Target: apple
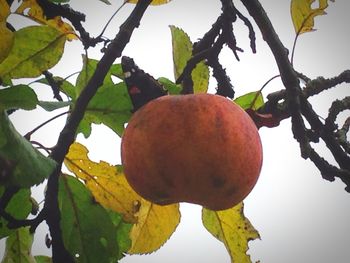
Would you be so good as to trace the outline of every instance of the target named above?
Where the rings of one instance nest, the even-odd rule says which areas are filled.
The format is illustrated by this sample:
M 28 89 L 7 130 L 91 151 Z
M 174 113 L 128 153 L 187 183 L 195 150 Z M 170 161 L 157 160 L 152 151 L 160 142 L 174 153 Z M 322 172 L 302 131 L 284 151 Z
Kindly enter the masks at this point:
M 164 205 L 181 202 L 187 202 L 201 205 L 212 210 L 221 210 L 231 208 L 243 200 L 251 191 L 256 183 L 260 173 L 263 158 L 261 141 L 256 125 L 245 111 L 232 101 L 222 96 L 210 94 L 191 94 L 187 95 L 166 95 L 153 100 L 143 106 L 133 114 L 122 136 L 121 149 L 121 157 L 126 179 L 134 190 L 145 199 L 157 204 Z

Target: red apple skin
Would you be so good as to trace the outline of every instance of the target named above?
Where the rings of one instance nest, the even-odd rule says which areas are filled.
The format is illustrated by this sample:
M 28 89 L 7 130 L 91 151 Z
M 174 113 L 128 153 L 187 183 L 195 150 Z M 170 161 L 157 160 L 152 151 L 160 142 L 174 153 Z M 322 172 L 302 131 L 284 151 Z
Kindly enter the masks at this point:
M 260 173 L 263 158 L 261 141 L 256 126 L 246 112 L 233 102 L 219 95 L 205 94 L 189 95 L 167 95 L 151 101 L 134 113 L 128 124 L 122 137 L 121 150 L 121 156 L 126 178 L 133 189 L 145 199 L 157 204 L 164 205 L 181 202 L 187 202 L 201 205 L 212 210 L 222 210 L 230 208 L 242 201 L 251 191 L 256 183 Z

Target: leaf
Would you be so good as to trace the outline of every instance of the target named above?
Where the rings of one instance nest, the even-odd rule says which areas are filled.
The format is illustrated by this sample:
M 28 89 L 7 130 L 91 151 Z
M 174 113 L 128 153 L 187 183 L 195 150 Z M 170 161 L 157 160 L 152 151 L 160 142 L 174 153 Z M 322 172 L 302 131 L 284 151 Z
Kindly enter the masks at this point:
M 14 45 L 8 55 L 0 65 L 0 78 L 13 78 L 36 77 L 42 74 L 42 72 L 54 66 L 60 59 L 63 53 L 66 36 L 53 28 L 46 26 L 29 26 L 31 27 L 26 27 L 19 30 L 14 33 L 15 37 Z
M 65 162 L 68 169 L 85 182 L 97 201 L 105 207 L 121 213 L 126 221 L 135 223 L 132 228 L 130 236 L 132 241 L 132 247 L 129 253 L 150 253 L 157 249 L 164 244 L 175 230 L 180 220 L 179 205 L 159 206 L 151 203 L 141 198 L 129 185 L 120 167 L 114 167 L 103 161 L 97 163 L 90 161 L 87 155 L 89 151 L 82 145 L 78 143 L 71 144 L 69 152 L 66 157 Z
M 0 0 L 0 22 L 2 22 L 6 21 L 7 18 L 10 14 L 11 13 L 9 5 L 6 0 Z
M 124 80 L 124 75 L 122 67 L 120 63 L 116 64 L 113 64 L 110 69 L 110 73 L 114 76 L 120 78 L 118 79 Z
M 137 214 L 138 218 L 138 222 L 134 225 L 130 233 L 132 244 L 131 248 L 127 253 L 134 254 L 144 254 L 153 252 L 161 247 L 170 237 L 175 230 L 180 221 L 180 217 L 179 204 L 176 204 L 164 206 L 160 206 L 146 201 L 147 202 L 142 202 L 139 210 Z
M 261 91 L 254 91 L 241 96 L 235 99 L 234 102 L 239 105 L 239 106 L 245 110 L 247 109 L 251 109 L 255 111 L 264 105 L 264 100 Z
M 123 134 L 125 122 L 126 124 L 131 116 L 131 112 L 133 107 L 124 82 L 114 84 L 112 80 L 112 71 L 110 70 L 107 74 L 102 85 L 89 103 L 83 119 L 79 125 L 78 132 L 82 132 L 87 139 L 91 132 L 91 124 L 103 124 L 110 128 L 120 136 Z M 87 59 L 84 56 L 84 66 L 77 79 L 76 88 L 77 95 L 79 95 L 82 89 L 84 88 L 96 69 L 98 62 L 97 60 Z M 116 67 L 112 70 L 117 70 Z
M 162 77 L 160 78 L 158 78 L 158 82 L 162 84 L 167 91 L 168 91 L 170 95 L 178 95 L 180 94 L 182 89 L 181 85 L 173 83 L 172 81 L 166 78 Z
M 8 178 L 3 178 L 3 184 L 26 188 L 41 183 L 44 179 L 48 177 L 55 168 L 56 164 L 53 160 L 44 156 L 37 150 L 24 138 L 17 132 L 5 113 L 4 112 L 0 114 L 0 133 L 2 136 L 2 140 L 0 140 L 0 157 L 13 165 L 13 169 Z
M 218 211 L 213 211 L 203 208 L 202 212 L 202 216 L 203 224 L 208 231 L 215 237 L 222 242 L 223 242 L 231 258 L 231 262 L 237 262 L 242 263 L 247 262 L 251 262 L 250 256 L 246 254 L 248 247 L 248 242 L 255 239 L 260 238 L 259 234 L 251 224 L 249 220 L 245 216 L 243 212 L 243 203 L 241 203 L 230 209 Z
M 5 211 L 13 217 L 19 220 L 24 219 L 26 219 L 29 214 L 31 211 L 32 205 L 30 199 L 30 195 L 31 193 L 29 189 L 20 189 L 11 199 L 8 204 Z M 0 239 L 5 237 L 9 235 L 15 231 L 14 229 L 9 229 L 7 226 L 8 222 L 2 217 L 0 217 Z M 0 186 L 0 197 L 2 196 L 5 190 L 5 186 Z
M 120 167 L 112 166 L 106 162 L 102 161 L 98 163 L 91 161 L 88 157 L 88 151 L 86 147 L 81 144 L 76 142 L 71 145 L 68 154 L 67 154 L 64 162 L 68 169 L 85 182 L 86 185 L 92 193 L 97 202 L 101 204 L 105 207 L 122 214 L 124 219 L 128 222 L 136 223 L 137 219 L 134 214 L 135 212 L 135 204 L 138 204 L 142 199 L 129 185 Z
M 52 111 L 69 106 L 71 106 L 74 104 L 70 101 L 39 101 L 38 104 L 40 106 L 45 110 L 48 111 Z
M 169 3 L 171 0 L 153 0 L 150 5 L 161 5 Z M 137 0 L 128 0 L 125 2 L 135 4 L 139 1 Z
M 10 8 L 6 0 L 0 0 L 0 34 L 1 38 L 0 45 L 0 63 L 6 58 L 12 48 L 14 35 L 12 31 L 7 28 L 6 23 L 7 17 L 9 16 L 10 12 Z
M 128 121 L 130 119 L 131 115 L 132 104 L 126 88 L 125 83 L 122 82 L 118 84 L 106 85 L 99 88 L 99 89 L 88 105 L 86 112 L 84 116 L 83 122 L 87 122 L 89 126 L 93 123 L 96 124 L 103 124 L 110 128 L 117 134 L 121 137 L 124 130 L 124 126 Z
M 314 31 L 314 18 L 319 15 L 323 15 L 326 14 L 325 10 L 328 6 L 328 0 L 318 0 L 319 4 L 319 7 L 313 9 L 311 6 L 315 0 L 291 0 L 291 15 L 294 27 L 297 35 L 307 32 Z M 333 2 L 335 0 L 329 0 Z
M 38 99 L 36 94 L 29 86 L 25 85 L 17 85 L 8 88 L 2 89 L 0 91 L 0 111 L 2 111 L 6 109 L 18 109 L 18 108 L 26 110 L 30 110 L 35 109 L 37 104 L 38 104 Z
M 192 43 L 189 37 L 183 30 L 178 28 L 174 26 L 170 26 L 172 37 L 173 54 L 174 68 L 174 73 L 176 80 L 180 76 L 184 69 L 186 65 L 188 60 L 192 57 Z M 194 93 L 206 93 L 208 88 L 209 78 L 209 71 L 208 66 L 203 62 L 199 62 L 191 74 L 193 82 Z
M 13 263 L 17 262 L 26 263 L 36 263 L 35 259 L 31 254 L 31 249 L 33 241 L 33 235 L 29 233 L 29 227 L 23 227 L 18 229 L 8 237 L 6 241 L 6 245 L 4 259 L 3 257 L 2 263 Z
M 0 20 L 0 33 L 1 37 L 0 46 L 0 63 L 7 57 L 10 52 L 14 42 L 14 33 L 10 30 L 7 27 L 5 22 L 1 22 Z
M 50 26 L 50 27 L 54 28 L 65 35 L 66 35 L 67 39 L 70 40 L 77 39 L 76 33 L 75 32 L 71 25 L 63 21 L 61 17 L 57 16 L 51 19 L 47 19 L 41 7 L 37 2 L 37 0 L 23 0 L 20 6 L 17 8 L 16 13 L 19 14 L 27 16 L 31 19 L 41 24 Z M 54 2 L 64 3 L 69 1 L 60 0 L 60 1 L 55 0 Z
M 64 244 L 68 250 L 75 258 L 76 262 L 93 263 L 97 262 L 106 263 L 111 262 L 118 257 L 119 249 L 117 243 L 117 235 L 119 235 L 106 210 L 98 204 L 95 201 L 88 189 L 78 180 L 71 176 L 61 175 L 59 181 L 59 191 L 58 196 L 60 211 L 63 216 L 60 222 Z
M 254 122 L 258 129 L 262 127 L 267 127 L 271 128 L 279 126 L 281 121 L 283 118 L 283 116 L 275 116 L 269 113 L 265 114 L 257 113 L 259 112 L 249 109 L 247 109 L 246 112 L 251 118 Z
M 113 224 L 116 228 L 118 232 L 117 237 L 117 243 L 119 248 L 119 252 L 118 259 L 122 258 L 126 252 L 130 249 L 131 245 L 131 240 L 129 236 L 130 231 L 133 225 L 129 223 L 125 223 L 120 214 L 112 211 L 108 211 Z
M 83 55 L 82 58 L 83 60 L 83 64 L 82 69 L 77 78 L 76 83 L 76 95 L 80 95 L 81 91 L 83 90 L 94 73 L 96 69 L 99 62 L 98 60 L 91 59 Z M 116 73 L 117 70 L 118 72 L 118 67 L 113 67 L 113 71 L 111 70 L 108 71 L 103 82 L 103 85 L 114 84 L 112 80 L 112 74 Z

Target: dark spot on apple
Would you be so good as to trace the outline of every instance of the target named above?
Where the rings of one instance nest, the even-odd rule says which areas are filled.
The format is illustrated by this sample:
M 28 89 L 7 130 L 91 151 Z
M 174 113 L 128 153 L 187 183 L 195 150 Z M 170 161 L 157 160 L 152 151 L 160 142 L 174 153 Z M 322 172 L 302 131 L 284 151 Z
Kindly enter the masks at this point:
M 213 187 L 218 188 L 220 188 L 224 186 L 225 182 L 226 181 L 222 178 L 216 175 L 213 175 L 211 178 Z

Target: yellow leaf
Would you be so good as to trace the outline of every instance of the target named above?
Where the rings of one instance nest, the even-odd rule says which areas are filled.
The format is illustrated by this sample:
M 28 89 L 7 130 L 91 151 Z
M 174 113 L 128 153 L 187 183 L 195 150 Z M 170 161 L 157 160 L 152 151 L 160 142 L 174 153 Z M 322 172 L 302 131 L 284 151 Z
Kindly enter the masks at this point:
M 7 28 L 6 23 L 7 17 L 9 16 L 10 12 L 10 8 L 6 0 L 0 0 L 0 34 L 1 38 L 0 45 L 0 63 L 6 58 L 10 51 L 13 44 L 14 35 L 12 31 Z
M 2 22 L 6 21 L 6 20 L 10 13 L 10 8 L 6 0 L 0 0 L 0 22 Z
M 315 30 L 314 27 L 314 18 L 319 15 L 323 15 L 327 13 L 324 11 L 328 6 L 328 0 L 318 0 L 319 6 L 313 9 L 311 5 L 316 0 L 291 0 L 291 14 L 295 30 L 298 35 L 303 33 L 308 32 Z M 329 0 L 333 2 L 335 0 Z
M 138 221 L 133 227 L 131 231 L 130 236 L 132 241 L 132 245 L 128 253 L 133 254 L 141 254 L 150 253 L 158 249 L 168 240 L 171 235 L 175 230 L 180 221 L 179 204 L 170 205 L 166 206 L 161 206 L 148 202 L 143 202 L 138 213 Z
M 16 13 L 24 15 L 26 10 L 29 9 L 28 16 L 33 20 L 41 24 L 45 24 L 50 26 L 53 27 L 61 32 L 66 34 L 67 35 L 67 39 L 70 40 L 77 39 L 77 37 L 74 30 L 71 25 L 62 21 L 61 17 L 55 17 L 52 19 L 48 19 L 46 18 L 42 9 L 38 4 L 36 0 L 23 0 L 22 4 L 17 8 Z
M 88 157 L 88 150 L 82 145 L 78 143 L 75 143 L 71 145 L 69 152 L 66 156 L 65 160 L 65 164 L 69 170 L 75 174 L 79 178 L 85 181 L 86 186 L 90 190 L 97 201 L 106 208 L 113 210 L 122 214 L 125 221 L 133 223 L 137 220 L 134 214 L 137 210 L 142 198 L 131 188 L 121 170 L 114 166 L 112 166 L 106 162 L 102 161 L 98 163 L 91 161 Z
M 169 3 L 171 0 L 153 0 L 151 3 L 151 5 L 161 5 Z M 137 0 L 128 0 L 125 2 L 135 4 L 139 1 Z
M 136 193 L 129 185 L 120 167 L 116 167 L 102 161 L 98 163 L 91 161 L 88 157 L 88 149 L 79 143 L 75 143 L 71 145 L 69 152 L 66 156 L 65 160 L 65 164 L 69 170 L 73 172 L 77 177 L 83 180 L 97 201 L 106 208 L 109 208 L 122 214 L 124 219 L 128 222 L 134 223 L 130 235 L 132 242 L 132 246 L 129 253 L 140 254 L 153 252 L 164 244 L 175 230 L 180 220 L 179 204 L 165 206 L 161 206 L 153 204 L 145 200 Z
M 223 242 L 231 258 L 231 262 L 238 262 L 240 263 L 251 262 L 250 256 L 246 254 L 248 247 L 248 242 L 255 239 L 260 238 L 259 234 L 251 224 L 249 220 L 244 216 L 243 209 L 243 202 L 230 209 L 219 211 L 213 211 L 203 208 L 202 213 L 202 217 L 203 223 L 206 229 L 215 237 L 222 242 Z
M 0 21 L 0 34 L 1 38 L 0 45 L 0 63 L 6 58 L 10 51 L 13 45 L 14 37 L 14 35 L 12 31 L 7 28 L 6 23 L 7 22 Z

